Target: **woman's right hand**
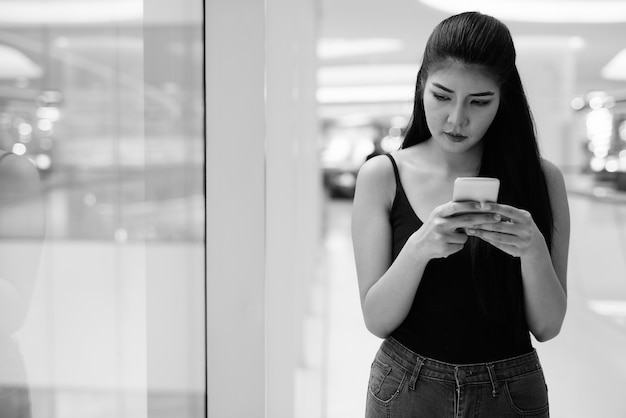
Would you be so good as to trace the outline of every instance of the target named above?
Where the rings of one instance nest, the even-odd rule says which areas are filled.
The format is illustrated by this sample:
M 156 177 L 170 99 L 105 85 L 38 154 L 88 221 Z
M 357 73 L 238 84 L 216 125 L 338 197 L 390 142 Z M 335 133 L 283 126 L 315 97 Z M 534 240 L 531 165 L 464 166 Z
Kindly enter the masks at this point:
M 497 223 L 501 221 L 500 215 L 483 211 L 479 202 L 455 202 L 451 201 L 435 208 L 424 223 L 409 239 L 415 246 L 420 248 L 422 253 L 431 258 L 445 258 L 461 250 L 468 239 L 465 229 L 478 225 L 492 223 Z

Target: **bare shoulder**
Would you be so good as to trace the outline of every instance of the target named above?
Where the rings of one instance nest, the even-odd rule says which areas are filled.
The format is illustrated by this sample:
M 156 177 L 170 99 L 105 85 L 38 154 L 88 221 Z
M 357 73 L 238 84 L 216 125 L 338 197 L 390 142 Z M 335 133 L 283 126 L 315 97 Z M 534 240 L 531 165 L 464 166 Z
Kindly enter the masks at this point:
M 387 155 L 378 155 L 371 158 L 364 163 L 361 167 L 359 171 L 359 176 L 370 178 L 371 177 L 378 179 L 393 176 L 393 171 L 391 161 Z
M 547 177 L 559 178 L 563 178 L 561 171 L 554 163 L 549 160 L 548 160 L 544 158 L 541 159 L 542 167 Z
M 395 194 L 395 177 L 392 164 L 388 156 L 384 155 L 378 155 L 366 161 L 361 167 L 358 174 L 355 195 L 355 199 L 365 198 L 368 200 L 378 200 L 382 202 L 387 201 Z
M 554 193 L 565 193 L 565 183 L 563 175 L 561 171 L 555 164 L 550 161 L 546 159 L 542 159 L 542 167 L 545 175 L 548 188 L 551 194 Z

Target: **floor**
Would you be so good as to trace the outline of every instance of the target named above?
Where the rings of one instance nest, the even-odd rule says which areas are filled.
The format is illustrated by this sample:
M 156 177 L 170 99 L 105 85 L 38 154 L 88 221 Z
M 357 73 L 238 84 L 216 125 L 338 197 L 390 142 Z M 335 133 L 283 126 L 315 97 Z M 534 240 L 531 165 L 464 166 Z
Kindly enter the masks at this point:
M 546 343 L 535 343 L 543 365 L 549 389 L 552 418 L 586 418 L 591 417 L 626 418 L 626 405 L 623 401 L 626 387 L 626 214 L 626 205 L 597 199 L 575 193 L 570 193 L 570 209 L 572 230 L 568 279 L 568 312 L 562 331 L 558 337 Z M 361 317 L 350 235 L 351 202 L 346 199 L 334 199 L 326 202 L 327 228 L 324 241 L 327 289 L 328 325 L 326 364 L 326 418 L 363 417 L 364 407 L 369 367 L 380 341 L 366 330 Z

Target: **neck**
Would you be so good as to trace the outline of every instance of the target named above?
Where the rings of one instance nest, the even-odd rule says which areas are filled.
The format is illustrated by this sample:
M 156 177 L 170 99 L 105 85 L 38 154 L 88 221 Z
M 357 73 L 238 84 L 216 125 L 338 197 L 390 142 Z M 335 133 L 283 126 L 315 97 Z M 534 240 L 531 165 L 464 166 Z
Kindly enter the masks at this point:
M 442 171 L 446 175 L 452 177 L 458 177 L 477 176 L 479 172 L 483 148 L 481 143 L 462 153 L 454 153 L 448 152 L 437 146 L 433 146 L 434 142 L 430 139 L 426 144 L 429 149 L 431 159 Z

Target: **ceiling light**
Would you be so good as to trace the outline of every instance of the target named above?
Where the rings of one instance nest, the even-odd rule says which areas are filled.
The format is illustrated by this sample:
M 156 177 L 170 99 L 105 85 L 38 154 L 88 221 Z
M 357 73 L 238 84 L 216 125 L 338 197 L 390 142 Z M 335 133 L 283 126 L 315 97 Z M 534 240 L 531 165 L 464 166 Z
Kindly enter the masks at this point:
M 338 87 L 321 87 L 317 89 L 316 96 L 319 104 L 339 104 L 362 103 L 390 103 L 397 102 L 408 103 L 412 102 L 414 93 L 414 84 L 400 85 L 360 86 Z
M 15 0 L 0 2 L 0 23 L 4 25 L 42 24 L 47 23 L 81 24 L 105 22 L 140 21 L 143 17 L 143 2 L 138 0 L 96 1 L 37 1 L 27 2 Z
M 0 61 L 2 64 L 0 67 L 0 79 L 36 78 L 43 76 L 43 69 L 37 65 L 28 57 L 20 51 L 12 47 L 5 45 L 0 45 Z
M 602 69 L 601 73 L 604 78 L 612 80 L 626 80 L 626 49 L 619 51 Z
M 588 302 L 588 304 L 592 311 L 596 312 L 597 314 L 609 316 L 621 316 L 626 317 L 626 301 L 620 300 L 592 300 Z
M 626 2 L 617 0 L 600 0 L 596 1 L 570 0 L 478 0 L 471 1 L 459 0 L 420 0 L 420 2 L 436 9 L 455 14 L 470 10 L 476 10 L 503 20 L 545 23 L 609 23 L 626 22 Z
M 545 51 L 579 51 L 586 47 L 586 41 L 582 38 L 578 36 L 567 36 L 545 35 L 521 35 L 512 37 L 516 48 L 516 50 L 526 50 L 534 52 Z
M 332 38 L 326 38 L 318 40 L 317 49 L 317 54 L 319 59 L 327 59 L 359 56 L 380 53 L 388 53 L 403 50 L 404 44 L 400 39 L 384 38 L 352 39 Z
M 415 83 L 416 78 L 419 68 L 419 64 L 388 64 L 386 65 L 357 65 L 335 66 L 327 66 L 319 68 L 317 72 L 317 77 L 318 85 L 323 86 L 338 86 L 355 85 L 359 86 L 368 85 L 397 84 L 408 84 Z

